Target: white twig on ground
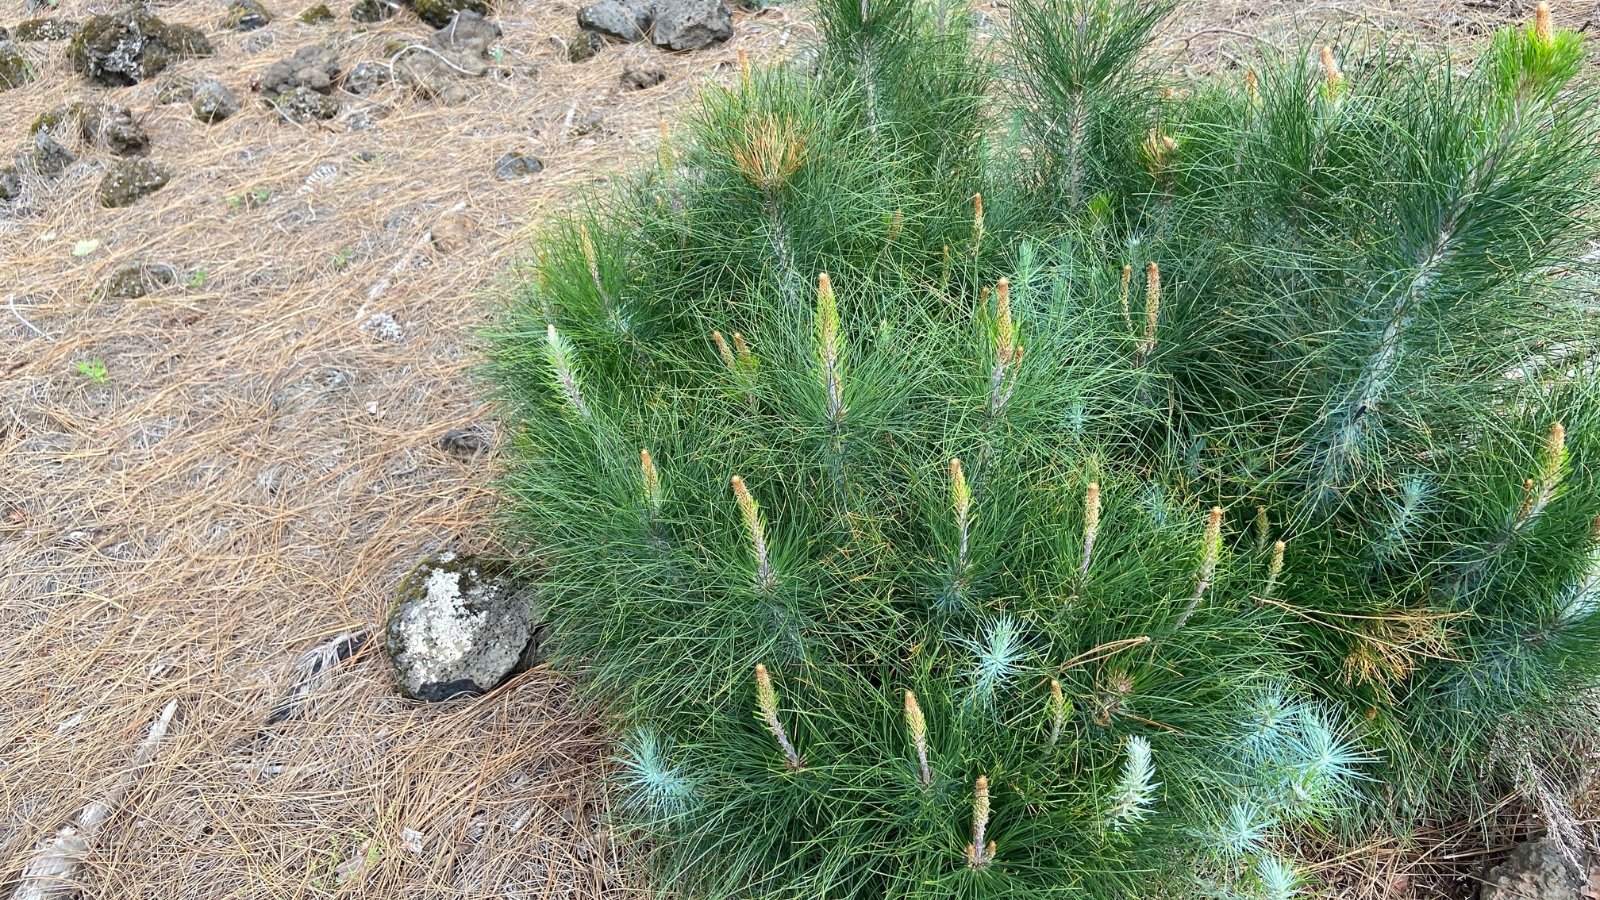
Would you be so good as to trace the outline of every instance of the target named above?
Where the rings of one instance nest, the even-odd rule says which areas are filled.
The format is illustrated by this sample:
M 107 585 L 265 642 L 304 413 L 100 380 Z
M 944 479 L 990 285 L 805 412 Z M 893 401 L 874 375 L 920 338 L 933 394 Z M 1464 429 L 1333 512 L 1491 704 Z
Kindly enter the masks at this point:
M 16 307 L 14 295 L 8 295 L 8 299 L 7 304 L 8 308 L 19 321 L 38 336 L 48 340 L 54 340 L 50 336 L 26 319 Z
M 91 802 L 81 809 L 72 823 L 62 826 L 51 836 L 41 841 L 35 856 L 24 868 L 18 885 L 12 895 L 12 900 L 59 900 L 78 894 L 79 887 L 71 877 L 102 826 L 109 820 L 128 793 L 142 770 L 154 756 L 159 744 L 165 736 L 179 702 L 175 699 L 166 704 L 153 721 L 145 737 L 132 756 L 131 764 L 120 776 L 104 798 Z
M 432 242 L 433 229 L 429 227 L 398 261 L 388 270 L 384 276 L 370 288 L 365 299 L 370 303 L 380 298 L 392 285 L 395 276 L 410 265 L 420 251 Z M 463 201 L 456 204 L 446 211 L 446 216 L 463 211 L 467 203 Z M 358 313 L 356 318 L 361 321 L 366 315 L 365 305 Z

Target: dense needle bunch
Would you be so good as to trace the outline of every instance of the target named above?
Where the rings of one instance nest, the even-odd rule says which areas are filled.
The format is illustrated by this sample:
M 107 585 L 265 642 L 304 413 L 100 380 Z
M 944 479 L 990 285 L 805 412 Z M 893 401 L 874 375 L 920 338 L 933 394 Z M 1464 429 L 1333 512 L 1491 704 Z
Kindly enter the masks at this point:
M 555 656 L 618 725 L 618 826 L 685 897 L 1293 897 L 1303 883 L 1284 841 L 1299 829 L 1406 823 L 1453 812 L 1527 779 L 1560 736 L 1583 735 L 1600 664 L 1600 412 L 1596 405 L 1594 275 L 1582 261 L 1600 161 L 1580 39 L 1540 18 L 1496 35 L 1470 70 L 1388 44 L 1310 48 L 1202 82 L 1166 81 L 1141 56 L 1167 7 L 1151 0 L 1018 0 L 1003 66 L 990 70 L 964 10 L 933 0 L 829 0 L 819 12 L 826 40 L 806 69 L 749 70 L 711 94 L 640 180 L 547 236 L 536 281 L 494 334 L 493 369 L 510 421 L 507 528 L 526 545 L 553 623 Z

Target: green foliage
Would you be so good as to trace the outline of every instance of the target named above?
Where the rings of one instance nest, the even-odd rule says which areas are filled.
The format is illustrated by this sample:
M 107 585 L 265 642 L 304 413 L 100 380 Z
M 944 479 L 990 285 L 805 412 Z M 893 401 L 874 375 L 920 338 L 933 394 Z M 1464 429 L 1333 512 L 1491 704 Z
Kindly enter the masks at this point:
M 1294 896 L 1302 879 L 1281 852 L 1286 834 L 1454 812 L 1524 775 L 1495 766 L 1505 734 L 1570 734 L 1593 725 L 1582 701 L 1600 675 L 1600 405 L 1595 402 L 1593 276 L 1578 260 L 1595 201 L 1597 116 L 1577 37 L 1540 24 L 1499 33 L 1470 72 L 1392 45 L 1267 58 L 1249 75 L 1178 84 L 1140 62 L 1166 4 L 1144 0 L 1021 0 L 1005 54 L 988 54 L 958 8 L 914 0 L 830 0 L 820 9 L 824 42 L 813 70 L 752 71 L 706 100 L 632 187 L 551 229 L 537 272 L 495 331 L 491 366 L 512 427 L 506 530 L 528 545 L 554 625 L 554 655 L 619 726 L 618 822 L 680 894 L 711 897 L 961 897 Z
M 97 385 L 102 385 L 109 382 L 109 373 L 103 361 L 98 358 L 77 361 L 75 368 L 78 373 L 82 377 Z

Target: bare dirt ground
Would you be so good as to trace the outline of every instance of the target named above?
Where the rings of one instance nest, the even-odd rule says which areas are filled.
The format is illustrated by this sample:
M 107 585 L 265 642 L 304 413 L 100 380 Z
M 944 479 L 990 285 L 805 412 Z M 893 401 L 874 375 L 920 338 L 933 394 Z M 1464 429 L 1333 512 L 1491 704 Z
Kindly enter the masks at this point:
M 246 35 L 221 30 L 222 2 L 195 0 L 153 6 L 161 17 L 202 27 L 217 45 L 217 56 L 178 63 L 175 73 L 219 77 L 246 104 L 240 115 L 211 127 L 158 100 L 155 81 L 106 92 L 71 73 L 61 43 L 21 44 L 42 77 L 0 96 L 0 156 L 23 150 L 32 118 L 64 101 L 99 96 L 131 107 L 153 139 L 151 158 L 177 171 L 172 184 L 127 209 L 101 209 L 93 194 L 108 155 L 87 145 L 59 182 L 30 181 L 20 201 L 0 205 L 0 571 L 0 898 L 9 896 L 36 843 L 121 783 L 153 719 L 175 701 L 170 730 L 75 870 L 86 898 L 506 897 L 638 897 L 603 828 L 604 735 L 572 707 L 562 679 L 538 669 L 482 699 L 429 706 L 399 700 L 374 643 L 331 671 L 298 717 L 262 730 L 300 654 L 341 632 L 381 622 L 400 574 L 436 549 L 490 550 L 492 454 L 449 452 L 437 442 L 451 428 L 494 426 L 472 378 L 475 339 L 542 217 L 655 146 L 659 122 L 710 79 L 728 77 L 740 47 L 759 61 L 784 55 L 812 35 L 798 9 L 735 14 L 736 39 L 710 51 L 670 55 L 647 45 L 613 46 L 591 61 L 572 64 L 559 40 L 575 37 L 572 3 L 501 0 L 495 20 L 505 31 L 497 66 L 460 106 L 435 105 L 394 86 L 368 98 L 345 96 L 342 117 L 316 126 L 286 124 L 248 91 L 252 78 L 302 45 L 326 42 L 346 65 L 387 57 L 386 42 L 431 31 L 407 13 L 379 26 L 352 26 L 348 0 L 334 0 L 335 22 L 307 27 L 295 19 L 314 0 L 270 0 L 277 22 Z M 1216 69 L 1287 30 L 1359 24 L 1460 41 L 1527 14 L 1532 4 L 1212 1 L 1191 6 L 1168 33 L 1166 49 L 1194 69 Z M 1486 848 L 1471 841 L 1386 849 L 1325 864 L 1331 894 L 1432 897 L 1458 891 Z M 129 260 L 174 267 L 178 283 L 133 301 L 106 297 L 106 278 Z M 497 180 L 493 161 L 511 150 L 538 155 L 546 170 L 523 180 Z M 668 81 L 645 91 L 625 91 L 618 75 L 631 64 L 664 69 Z M 63 0 L 55 14 L 77 18 L 114 8 L 112 0 Z M 0 24 L 29 17 L 22 0 L 0 0 Z M 1576 26 L 1600 11 L 1558 5 L 1558 19 Z

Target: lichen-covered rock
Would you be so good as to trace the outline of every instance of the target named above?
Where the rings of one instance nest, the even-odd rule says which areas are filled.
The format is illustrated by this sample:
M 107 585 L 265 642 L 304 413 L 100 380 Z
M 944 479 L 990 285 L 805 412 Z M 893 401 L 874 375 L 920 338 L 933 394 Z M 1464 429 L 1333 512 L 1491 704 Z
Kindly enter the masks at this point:
M 75 132 L 81 128 L 84 103 L 80 101 L 74 101 L 56 106 L 37 115 L 30 125 L 30 134 L 36 134 L 41 131 L 48 130 L 63 135 Z
M 435 28 L 445 28 L 458 12 L 470 11 L 482 16 L 490 15 L 491 9 L 487 0 L 407 0 L 407 4 L 419 18 Z
M 1480 900 L 1589 900 L 1600 895 L 1600 871 L 1592 859 L 1580 860 L 1577 866 L 1565 855 L 1555 841 L 1545 838 L 1519 844 L 1504 863 L 1491 868 L 1481 889 Z
M 239 104 L 232 92 L 224 85 L 217 81 L 207 79 L 195 84 L 189 101 L 195 117 L 202 122 L 213 123 L 227 119 L 238 112 Z
M 424 561 L 403 579 L 385 628 L 385 649 L 394 666 L 401 693 L 416 700 L 435 701 L 484 693 L 537 661 L 541 623 L 532 588 L 514 578 L 506 564 L 447 552 Z
M 34 134 L 32 147 L 25 157 L 33 170 L 42 176 L 53 178 L 63 173 L 77 158 L 72 152 L 55 140 L 49 130 L 41 130 Z
M 582 7 L 576 15 L 580 28 L 631 42 L 642 40 L 649 31 L 657 13 L 655 0 L 601 0 L 595 3 Z
M 340 68 L 337 56 L 332 50 L 318 45 L 310 45 L 300 48 L 288 59 L 277 62 L 268 67 L 261 77 L 260 88 L 268 97 L 289 92 L 297 88 L 305 88 L 324 94 L 331 92 L 334 80 L 338 76 Z
M 332 97 L 304 86 L 298 86 L 289 91 L 276 94 L 268 98 L 280 114 L 291 121 L 303 123 L 334 118 L 340 112 L 340 103 Z
M 168 73 L 158 80 L 155 98 L 158 104 L 167 104 L 188 103 L 192 98 L 196 81 L 191 77 L 174 73 Z
M 458 103 L 470 98 L 473 92 L 459 81 L 463 76 L 480 77 L 489 69 L 489 47 L 502 36 L 501 29 L 474 11 L 465 10 L 456 14 L 448 25 L 431 36 L 424 48 L 398 54 L 394 66 L 397 78 L 422 96 L 449 104 Z
M 597 32 L 586 30 L 581 30 L 578 35 L 568 46 L 568 60 L 575 63 L 584 61 L 593 57 L 603 50 L 605 43 L 603 38 Z
M 82 134 L 87 140 L 105 146 L 117 155 L 126 156 L 142 155 L 149 150 L 150 140 L 128 107 L 113 103 L 92 103 L 83 105 L 80 126 Z
M 380 62 L 364 61 L 355 65 L 344 75 L 343 88 L 353 94 L 360 95 L 368 95 L 374 93 L 391 81 L 391 73 L 388 66 Z
M 301 23 L 309 25 L 321 24 L 333 21 L 336 17 L 326 3 L 322 3 L 307 9 L 301 13 L 298 19 Z
M 652 35 L 656 45 L 674 50 L 698 50 L 726 40 L 733 35 L 731 10 L 723 0 L 663 0 L 655 19 Z
M 0 38 L 0 91 L 18 87 L 34 79 L 34 70 L 20 50 L 8 41 Z
M 111 273 L 104 285 L 104 292 L 107 297 L 118 299 L 137 299 L 157 290 L 175 285 L 177 281 L 177 269 L 170 264 L 160 263 L 130 262 L 120 266 Z
M 110 208 L 126 207 L 165 186 L 170 180 L 171 172 L 146 159 L 135 158 L 116 161 L 109 166 L 97 191 L 97 196 L 101 205 Z
M 541 172 L 544 168 L 542 162 L 536 157 L 522 153 L 508 153 L 496 160 L 493 170 L 497 177 L 503 179 L 515 179 Z
M 222 26 L 226 29 L 240 32 L 260 29 L 272 21 L 272 14 L 257 0 L 230 0 L 223 18 Z
M 238 100 L 234 95 L 234 91 L 227 90 L 227 85 L 208 79 L 195 83 L 194 92 L 189 97 L 189 109 L 194 110 L 195 118 L 206 123 L 220 122 L 238 111 Z
M 78 23 L 65 18 L 37 18 L 20 22 L 15 28 L 13 34 L 14 40 L 21 42 L 68 40 L 74 36 L 79 28 Z
M 139 10 L 130 10 L 113 14 L 94 16 L 84 22 L 69 44 L 68 56 L 75 70 L 91 80 L 109 87 L 131 85 L 159 73 L 173 61 L 182 58 L 211 55 L 215 50 L 200 31 L 187 26 L 169 24 L 150 14 Z
M 149 150 L 150 140 L 128 107 L 116 103 L 74 101 L 56 106 L 36 117 L 31 124 L 30 131 L 35 134 L 47 130 L 57 136 L 70 138 L 74 135 L 92 143 L 104 146 L 116 154 L 124 156 L 141 155 Z
M 396 10 L 396 4 L 387 0 L 358 0 L 351 8 L 351 20 L 360 23 L 373 23 L 385 20 L 393 16 Z
M 14 166 L 0 167 L 0 201 L 12 201 L 21 196 L 22 186 L 20 175 Z

